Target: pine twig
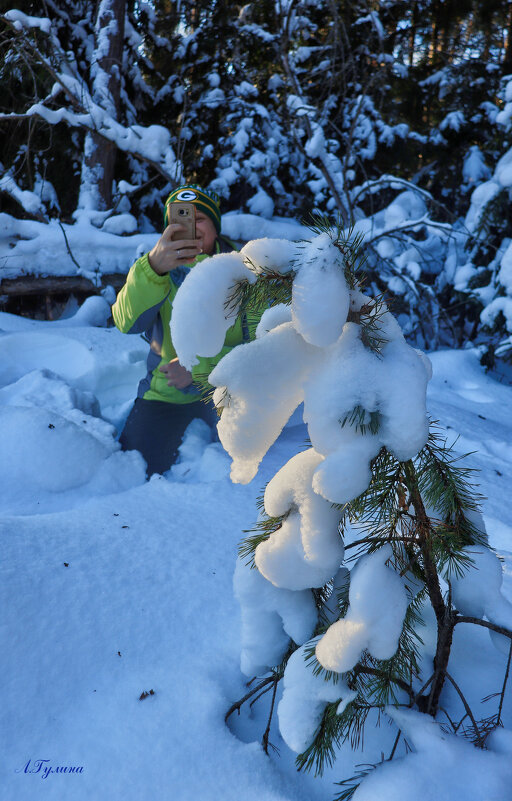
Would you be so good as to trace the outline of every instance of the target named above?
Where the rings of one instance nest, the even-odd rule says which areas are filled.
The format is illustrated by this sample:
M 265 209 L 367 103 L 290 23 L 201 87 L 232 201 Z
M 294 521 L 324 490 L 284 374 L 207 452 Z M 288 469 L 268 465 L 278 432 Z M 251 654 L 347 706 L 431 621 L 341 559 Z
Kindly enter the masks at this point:
M 470 623 L 484 627 L 501 634 L 507 637 L 512 640 L 512 631 L 504 627 L 498 625 L 491 622 L 480 619 L 475 617 L 458 615 L 459 616 L 455 617 L 454 624 L 461 623 L 461 622 Z
M 390 754 L 387 761 L 392 761 L 393 758 L 400 739 L 402 732 L 403 731 L 399 730 L 395 739 L 395 741 Z
M 253 698 L 249 705 L 252 708 L 255 703 L 262 697 L 272 689 L 272 685 L 267 685 L 260 693 L 260 694 Z
M 279 677 L 276 675 L 274 678 L 274 682 L 272 698 L 268 720 L 267 726 L 263 735 L 262 741 L 263 749 L 268 756 L 269 737 L 271 724 L 273 714 L 278 683 L 279 681 Z
M 82 268 L 75 258 L 71 250 L 67 236 L 63 225 L 59 219 L 58 223 L 61 229 L 65 242 L 66 248 L 71 259 L 77 268 L 80 273 Z
M 510 669 L 512 656 L 512 640 L 511 640 L 508 657 L 504 680 L 500 697 L 500 702 L 497 715 L 497 725 L 501 725 L 501 716 L 503 705 L 505 692 L 509 676 Z
M 482 749 L 484 746 L 484 742 L 483 740 L 475 719 L 467 701 L 464 695 L 459 687 L 455 681 L 446 670 L 445 675 L 446 677 L 454 687 L 462 702 L 467 714 L 470 719 L 474 729 L 477 739 L 479 745 Z
M 250 698 L 261 691 L 266 685 L 271 683 L 275 681 L 274 675 L 273 675 L 262 680 L 257 686 L 236 702 L 229 708 L 225 715 L 225 723 L 228 719 L 235 710 L 240 714 L 240 710 L 243 704 Z
M 458 726 L 455 725 L 447 711 L 444 707 L 440 707 L 440 711 L 444 713 L 447 718 L 449 722 L 453 732 L 456 733 L 456 732 L 462 723 L 463 721 L 467 716 L 466 714 L 465 714 L 463 719 L 456 725 Z

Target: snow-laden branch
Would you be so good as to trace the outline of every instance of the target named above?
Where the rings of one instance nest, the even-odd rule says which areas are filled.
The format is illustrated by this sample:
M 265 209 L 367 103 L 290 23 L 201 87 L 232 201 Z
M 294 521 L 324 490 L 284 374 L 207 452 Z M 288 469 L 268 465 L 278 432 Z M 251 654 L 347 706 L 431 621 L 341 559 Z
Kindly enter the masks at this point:
M 49 35 L 51 28 L 51 21 L 45 17 L 41 17 L 29 16 L 18 10 L 13 9 L 8 11 L 4 15 L 4 19 L 12 24 L 13 28 L 18 32 L 25 30 L 38 29 L 44 33 Z
M 22 190 L 16 182 L 10 172 L 5 172 L 0 178 L 0 192 L 4 192 L 15 200 L 30 214 L 41 220 L 44 220 L 44 207 L 39 196 L 34 192 L 27 190 Z M 0 172 L 4 169 L 0 163 Z
M 75 98 L 83 110 L 77 112 L 64 107 L 50 109 L 42 103 L 35 103 L 23 114 L 0 114 L 0 121 L 20 120 L 35 117 L 45 120 L 48 124 L 53 125 L 63 122 L 70 126 L 92 132 L 113 143 L 121 150 L 129 153 L 149 164 L 169 181 L 174 182 L 182 171 L 170 143 L 170 135 L 167 129 L 159 125 L 153 125 L 146 127 L 136 125 L 124 126 L 107 113 L 102 107 L 94 103 L 82 84 L 68 76 L 60 75 L 61 79 L 68 88 L 76 89 L 82 96 L 82 104 L 76 94 Z M 54 85 L 53 98 L 61 91 L 61 85 Z
M 0 114 L 0 121 L 14 121 L 28 119 L 35 117 L 43 120 L 52 126 L 61 123 L 93 133 L 114 144 L 121 150 L 130 154 L 150 165 L 169 182 L 174 182 L 181 177 L 181 166 L 175 155 L 171 145 L 169 131 L 161 125 L 153 125 L 146 127 L 137 125 L 125 126 L 119 122 L 104 108 L 94 101 L 85 82 L 71 72 L 58 41 L 53 43 L 67 72 L 56 70 L 37 45 L 27 34 L 33 27 L 42 27 L 36 24 L 37 20 L 44 21 L 39 18 L 29 18 L 19 12 L 8 13 L 4 18 L 6 23 L 20 39 L 20 45 L 27 48 L 36 61 L 41 64 L 55 81 L 49 98 L 42 102 L 35 103 L 22 114 Z M 63 92 L 73 109 L 65 106 L 51 110 L 46 104 L 50 98 L 54 100 Z M 44 26 L 40 29 L 47 33 L 51 33 L 51 26 Z
M 374 194 L 384 189 L 388 188 L 400 190 L 401 189 L 407 189 L 416 192 L 421 196 L 427 200 L 432 200 L 432 196 L 429 192 L 406 180 L 392 175 L 381 175 L 378 179 L 366 181 L 360 186 L 352 190 L 351 197 L 352 202 L 356 204 L 359 198 L 363 197 L 367 194 Z

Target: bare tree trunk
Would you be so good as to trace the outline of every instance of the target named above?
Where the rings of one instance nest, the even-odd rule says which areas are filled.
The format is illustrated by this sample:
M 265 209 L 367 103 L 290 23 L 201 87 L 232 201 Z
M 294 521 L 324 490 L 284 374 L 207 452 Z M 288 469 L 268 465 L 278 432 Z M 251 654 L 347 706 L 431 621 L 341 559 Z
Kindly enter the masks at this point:
M 99 5 L 95 31 L 96 43 L 91 66 L 92 88 L 93 101 L 107 111 L 113 119 L 117 119 L 119 114 L 125 14 L 126 8 L 126 0 L 101 0 Z M 79 208 L 106 210 L 112 205 L 112 186 L 116 155 L 116 145 L 95 133 L 88 133 L 85 138 L 79 204 Z

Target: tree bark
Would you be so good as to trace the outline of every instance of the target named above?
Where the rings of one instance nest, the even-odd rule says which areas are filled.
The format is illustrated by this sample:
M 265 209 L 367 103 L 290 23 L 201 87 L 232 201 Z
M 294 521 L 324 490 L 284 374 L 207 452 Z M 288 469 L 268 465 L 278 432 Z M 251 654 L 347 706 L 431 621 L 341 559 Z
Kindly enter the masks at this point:
M 119 114 L 126 0 L 102 0 L 99 5 L 95 31 L 96 43 L 91 66 L 92 88 L 92 100 L 106 110 L 111 117 L 117 120 Z M 116 156 L 116 144 L 91 131 L 85 138 L 79 204 L 79 208 L 105 210 L 112 206 L 112 186 Z
M 437 569 L 432 552 L 429 519 L 419 489 L 413 462 L 409 461 L 404 463 L 405 482 L 410 494 L 411 500 L 414 507 L 417 524 L 417 534 L 420 541 L 420 547 L 426 586 L 437 621 L 437 636 L 436 653 L 434 659 L 434 675 L 429 695 L 425 700 L 424 704 L 419 704 L 422 710 L 435 717 L 438 707 L 441 692 L 446 678 L 456 617 L 450 605 L 445 603 L 442 594 Z

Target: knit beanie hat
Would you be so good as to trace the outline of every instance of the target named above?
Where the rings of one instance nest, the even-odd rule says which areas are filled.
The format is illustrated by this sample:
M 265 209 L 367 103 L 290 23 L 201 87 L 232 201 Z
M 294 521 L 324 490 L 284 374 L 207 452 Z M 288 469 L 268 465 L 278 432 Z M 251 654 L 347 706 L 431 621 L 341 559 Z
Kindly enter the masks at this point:
M 170 203 L 178 201 L 185 202 L 191 202 L 211 219 L 215 226 L 217 233 L 220 233 L 221 227 L 220 200 L 219 196 L 214 192 L 203 188 L 194 184 L 180 186 L 171 192 L 167 199 L 165 204 L 164 225 L 168 226 L 169 216 L 168 208 Z

